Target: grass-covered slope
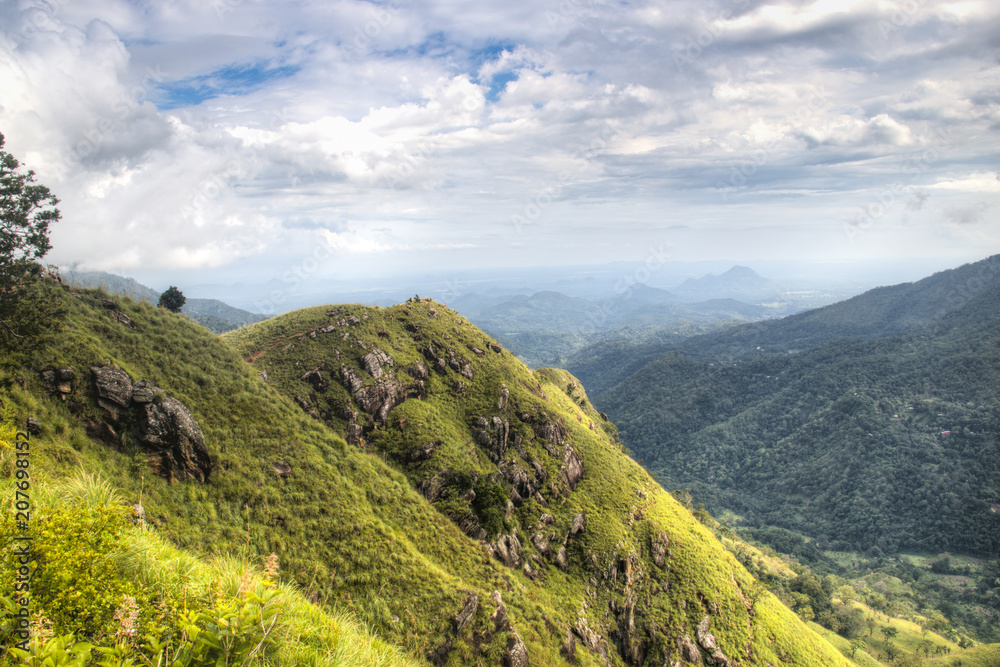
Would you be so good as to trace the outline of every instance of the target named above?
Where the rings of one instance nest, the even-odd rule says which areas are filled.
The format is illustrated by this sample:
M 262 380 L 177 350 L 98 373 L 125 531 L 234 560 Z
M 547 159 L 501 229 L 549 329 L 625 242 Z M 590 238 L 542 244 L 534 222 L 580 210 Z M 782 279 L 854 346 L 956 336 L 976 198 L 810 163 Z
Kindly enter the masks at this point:
M 698 627 L 701 623 L 703 644 L 711 645 L 707 633 L 718 637 L 720 652 L 744 664 L 835 664 L 842 659 L 756 584 L 719 543 L 622 451 L 613 426 L 594 411 L 579 383 L 563 370 L 532 371 L 453 311 L 426 300 L 384 309 L 349 306 L 306 309 L 231 334 L 226 337 L 276 387 L 297 401 L 304 412 L 392 463 L 468 536 L 458 542 L 481 553 L 495 552 L 491 562 L 511 584 L 508 603 L 512 621 L 534 658 L 553 642 L 582 661 L 605 655 L 612 663 L 653 664 L 708 652 L 698 646 Z M 509 557 L 509 546 L 517 542 L 516 557 Z
M 30 488 L 32 529 L 31 636 L 19 653 L 9 651 L 23 640 L 9 632 L 6 622 L 0 622 L 0 664 L 84 664 L 60 661 L 60 657 L 118 665 L 205 664 L 224 658 L 226 664 L 322 665 L 332 667 L 407 667 L 419 664 L 358 625 L 346 612 L 330 613 L 309 602 L 296 586 L 281 582 L 280 562 L 273 557 L 255 567 L 236 555 L 206 559 L 176 547 L 139 520 L 108 483 L 83 474 L 53 483 L 38 482 Z M 0 564 L 5 603 L 17 612 L 21 606 L 10 600 L 19 560 L 8 556 Z M 11 512 L 5 514 L 0 535 L 5 556 L 24 543 L 11 539 L 19 533 Z M 15 445 L 14 438 L 3 437 L 2 463 L 9 464 Z M 15 498 L 15 483 L 0 485 L 4 498 Z
M 371 632 L 421 661 L 455 665 L 529 664 L 656 664 L 705 658 L 745 665 L 846 665 L 846 660 L 762 589 L 707 531 L 622 452 L 613 430 L 591 407 L 577 381 L 562 371 L 532 372 L 452 311 L 426 301 L 383 310 L 354 307 L 300 311 L 249 327 L 223 341 L 176 315 L 125 299 L 108 309 L 106 293 L 64 292 L 53 285 L 65 309 L 62 329 L 36 351 L 6 354 L 0 374 L 3 403 L 19 421 L 34 418 L 32 478 L 53 483 L 82 469 L 111 480 L 128 503 L 141 500 L 149 526 L 176 545 L 204 556 L 238 553 L 253 561 L 275 552 L 285 577 L 298 583 L 307 599 L 363 622 Z M 149 453 L 125 414 L 114 421 L 97 399 L 91 367 L 115 367 L 158 388 L 152 402 L 163 407 L 180 400 L 200 427 L 213 465 L 206 481 L 167 481 L 151 472 Z M 56 388 L 44 372 L 65 368 Z M 377 348 L 376 365 L 363 359 Z

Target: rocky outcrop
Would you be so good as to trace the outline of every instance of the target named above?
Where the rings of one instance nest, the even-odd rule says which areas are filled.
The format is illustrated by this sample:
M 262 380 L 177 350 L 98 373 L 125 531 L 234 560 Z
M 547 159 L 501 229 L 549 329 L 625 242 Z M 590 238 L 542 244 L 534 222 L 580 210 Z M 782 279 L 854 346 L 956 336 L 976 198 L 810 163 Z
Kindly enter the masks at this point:
M 410 452 L 407 458 L 408 462 L 418 462 L 428 460 L 436 449 L 443 444 L 443 440 L 434 440 Z
M 133 383 L 126 371 L 108 365 L 91 368 L 97 402 L 107 413 L 109 421 L 100 425 L 90 422 L 87 429 L 90 436 L 109 444 L 117 444 L 121 441 L 114 427 L 121 423 L 120 417 L 128 411 L 135 417 L 123 424 L 132 424 L 140 446 L 149 454 L 150 464 L 154 471 L 171 482 L 184 480 L 207 481 L 212 469 L 212 461 L 201 430 L 185 405 L 175 398 L 166 396 L 150 382 L 145 380 Z
M 722 651 L 718 644 L 716 637 L 709 632 L 711 618 L 706 615 L 698 625 L 696 631 L 696 635 L 699 645 L 709 654 L 705 662 L 714 667 L 733 667 L 729 659 Z
M 689 665 L 704 665 L 701 653 L 692 639 L 687 634 L 677 637 L 676 642 L 680 655 L 681 661 L 672 663 L 678 665 L 682 664 Z
M 654 563 L 659 567 L 663 568 L 669 555 L 667 549 L 669 542 L 669 537 L 664 533 L 654 533 L 651 537 L 651 550 Z
M 560 471 L 561 478 L 571 492 L 575 490 L 577 485 L 584 475 L 584 469 L 583 462 L 575 452 L 571 446 L 567 446 L 563 455 L 563 466 Z
M 467 596 L 463 608 L 452 620 L 455 633 L 460 634 L 465 627 L 467 627 L 474 617 L 479 607 L 479 597 L 472 591 L 465 590 Z
M 637 632 L 636 625 L 635 611 L 636 601 L 629 595 L 624 604 L 612 603 L 613 608 L 617 617 L 617 628 L 613 631 L 618 647 L 619 652 L 629 665 L 643 665 L 649 649 L 649 644 L 643 633 Z
M 522 546 L 515 534 L 501 535 L 496 541 L 489 545 L 488 549 L 491 555 L 499 560 L 508 567 L 513 568 L 517 568 L 521 565 L 522 561 L 520 553 Z
M 325 391 L 329 385 L 322 375 L 322 371 L 325 370 L 325 365 L 321 365 L 321 366 L 309 371 L 301 376 L 300 380 L 310 383 L 316 391 L 321 392 Z
M 100 406 L 109 412 L 113 420 L 117 420 L 119 412 L 130 406 L 133 392 L 132 381 L 126 372 L 118 368 L 107 366 L 91 367 L 97 397 L 97 401 Z
M 496 633 L 508 633 L 508 638 L 502 664 L 506 667 L 527 667 L 529 663 L 527 649 L 520 637 L 510 622 L 508 614 L 499 591 L 494 591 L 490 598 L 497 606 L 491 617 Z
M 454 520 L 456 524 L 462 532 L 471 538 L 480 541 L 485 541 L 488 536 L 487 531 L 482 527 L 476 514 L 470 511 Z M 469 493 L 474 497 L 474 493 L 470 489 Z
M 477 423 L 479 430 L 475 432 L 475 439 L 478 444 L 487 450 L 490 459 L 496 463 L 502 460 L 507 450 L 510 428 L 509 422 L 496 416 L 491 419 L 481 417 Z
M 394 365 L 394 360 L 387 354 L 378 348 L 372 348 L 374 349 L 362 358 L 362 362 L 365 368 L 372 377 L 376 379 L 380 379 L 385 375 L 384 366 L 391 367 Z
M 583 532 L 585 527 L 586 514 L 582 512 L 574 516 L 568 535 L 569 538 Z
M 345 365 L 341 367 L 340 378 L 342 383 L 362 410 L 378 419 L 381 423 L 385 424 L 391 410 L 406 400 L 406 393 L 401 385 L 395 377 L 386 374 L 376 384 L 365 386 L 364 381 L 354 370 Z
M 161 401 L 138 405 L 140 441 L 152 454 L 151 463 L 156 472 L 171 482 L 181 480 L 192 479 L 203 483 L 207 481 L 212 468 L 212 463 L 200 428 L 185 406 L 174 398 L 164 397 Z

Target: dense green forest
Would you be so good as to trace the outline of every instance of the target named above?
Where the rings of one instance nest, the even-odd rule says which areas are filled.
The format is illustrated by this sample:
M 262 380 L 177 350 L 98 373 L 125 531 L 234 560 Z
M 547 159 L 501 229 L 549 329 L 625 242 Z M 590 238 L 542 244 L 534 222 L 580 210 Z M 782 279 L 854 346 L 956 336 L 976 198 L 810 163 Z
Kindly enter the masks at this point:
M 744 534 L 799 557 L 807 544 L 808 561 L 821 568 L 830 566 L 826 554 L 854 552 L 867 564 L 867 570 L 910 579 L 917 603 L 946 611 L 949 619 L 984 638 L 996 638 L 1000 593 L 994 572 L 1000 541 L 1000 286 L 997 280 L 1000 258 L 995 257 L 914 283 L 875 290 L 843 303 L 772 322 L 750 324 L 668 345 L 646 346 L 630 341 L 610 341 L 576 355 L 575 373 L 605 389 L 594 402 L 618 424 L 623 441 L 667 488 L 685 488 L 711 511 L 752 532 Z M 972 587 L 946 585 L 897 560 L 904 555 L 947 553 L 971 556 Z

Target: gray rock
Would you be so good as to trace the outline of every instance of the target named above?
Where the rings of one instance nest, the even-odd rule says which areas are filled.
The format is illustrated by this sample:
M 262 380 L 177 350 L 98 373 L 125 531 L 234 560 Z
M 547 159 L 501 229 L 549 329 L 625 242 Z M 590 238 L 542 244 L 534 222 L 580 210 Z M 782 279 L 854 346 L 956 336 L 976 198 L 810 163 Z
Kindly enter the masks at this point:
M 568 559 L 567 552 L 565 546 L 560 546 L 555 558 L 556 564 L 565 572 L 568 568 Z
M 654 533 L 651 537 L 651 550 L 654 563 L 661 568 L 666 564 L 666 560 L 668 556 L 667 547 L 669 544 L 669 537 L 664 533 Z
M 570 492 L 574 490 L 584 474 L 584 466 L 582 461 L 571 446 L 567 446 L 563 456 L 564 464 L 560 471 L 563 480 L 569 488 Z
M 171 482 L 190 479 L 206 483 L 212 468 L 212 462 L 199 426 L 183 403 L 167 396 L 160 401 L 141 405 L 139 426 L 140 440 L 144 447 L 152 452 L 152 464 L 155 471 Z
M 704 664 L 701 653 L 696 645 L 688 635 L 683 635 L 677 638 L 676 643 L 681 655 L 682 661 L 685 664 L 700 665 Z
M 709 655 L 708 660 L 709 665 L 717 667 L 731 667 L 732 663 L 718 645 L 716 637 L 708 632 L 711 620 L 710 616 L 705 615 L 697 627 L 696 632 L 698 643 Z
M 491 554 L 507 566 L 511 568 L 516 568 L 520 566 L 522 561 L 520 554 L 520 550 L 522 546 L 516 535 L 511 534 L 509 535 L 502 535 L 494 542 L 489 547 Z
M 41 426 L 40 421 L 33 417 L 28 417 L 26 420 L 26 425 L 29 435 L 37 435 L 41 433 Z
M 139 404 L 145 404 L 153 402 L 157 387 L 147 380 L 143 380 L 135 383 L 132 387 L 132 401 Z
M 586 513 L 582 512 L 574 516 L 569 533 L 570 536 L 574 536 L 583 532 L 585 528 Z
M 465 590 L 467 596 L 463 608 L 452 620 L 454 628 L 456 634 L 460 634 L 465 627 L 472 621 L 479 607 L 479 600 L 477 595 L 472 591 Z
M 130 377 L 123 370 L 109 366 L 91 367 L 98 400 L 98 404 L 112 414 L 113 419 L 117 419 L 118 412 L 130 405 L 133 389 Z

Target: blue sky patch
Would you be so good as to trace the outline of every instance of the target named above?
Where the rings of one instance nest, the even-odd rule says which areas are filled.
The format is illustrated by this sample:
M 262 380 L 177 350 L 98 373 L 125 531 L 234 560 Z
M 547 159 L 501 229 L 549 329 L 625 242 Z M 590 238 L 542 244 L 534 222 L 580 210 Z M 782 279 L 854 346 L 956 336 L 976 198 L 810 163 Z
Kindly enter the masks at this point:
M 197 105 L 207 100 L 226 95 L 245 95 L 257 90 L 270 81 L 288 78 L 297 73 L 300 68 L 296 66 L 269 67 L 267 63 L 260 62 L 251 64 L 230 65 L 209 74 L 161 84 L 158 88 L 158 94 L 153 97 L 159 108 L 164 110 Z

